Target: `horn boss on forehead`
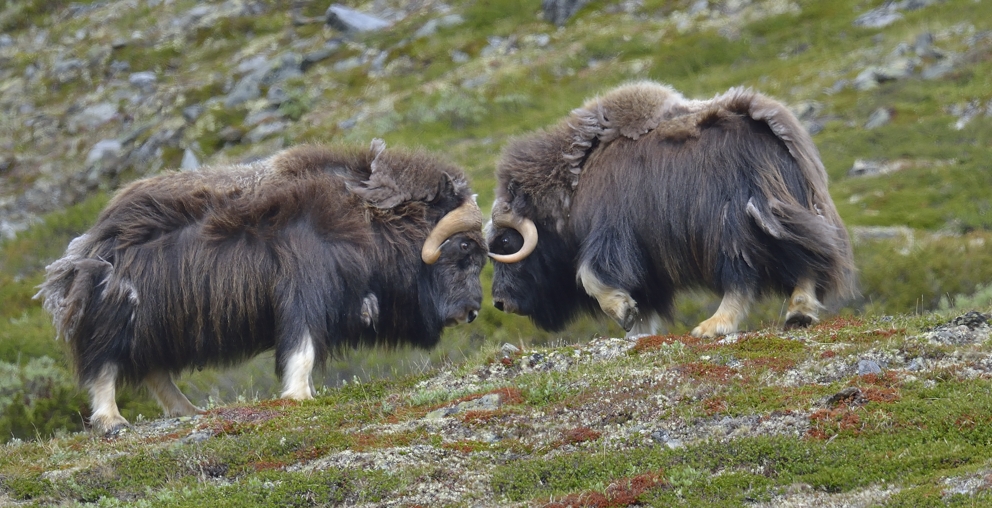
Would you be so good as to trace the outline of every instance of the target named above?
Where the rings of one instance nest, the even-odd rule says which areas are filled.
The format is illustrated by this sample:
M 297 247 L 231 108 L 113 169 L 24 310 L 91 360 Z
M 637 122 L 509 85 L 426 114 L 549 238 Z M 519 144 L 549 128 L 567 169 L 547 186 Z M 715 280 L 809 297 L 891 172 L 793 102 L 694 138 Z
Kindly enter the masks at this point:
M 426 240 L 421 251 L 422 260 L 429 265 L 436 263 L 441 254 L 441 245 L 449 238 L 455 234 L 470 231 L 478 231 L 482 226 L 482 217 L 481 212 L 474 199 L 469 199 L 457 208 L 444 216 L 433 229 Z

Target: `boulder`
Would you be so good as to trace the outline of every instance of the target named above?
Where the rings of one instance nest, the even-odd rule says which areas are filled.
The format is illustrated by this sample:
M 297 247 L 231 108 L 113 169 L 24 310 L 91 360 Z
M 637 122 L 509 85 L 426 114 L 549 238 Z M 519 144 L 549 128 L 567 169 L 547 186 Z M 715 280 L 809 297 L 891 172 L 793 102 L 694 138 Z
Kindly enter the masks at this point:
M 351 33 L 356 32 L 377 31 L 391 26 L 391 23 L 383 19 L 337 4 L 332 4 L 326 12 L 326 24 L 340 31 Z

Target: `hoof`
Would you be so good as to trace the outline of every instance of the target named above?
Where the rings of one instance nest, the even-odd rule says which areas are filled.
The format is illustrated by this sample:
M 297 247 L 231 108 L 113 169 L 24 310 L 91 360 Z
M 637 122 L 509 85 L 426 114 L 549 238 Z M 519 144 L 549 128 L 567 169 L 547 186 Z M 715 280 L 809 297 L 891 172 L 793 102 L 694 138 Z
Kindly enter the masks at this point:
M 785 322 L 784 329 L 789 330 L 799 328 L 806 328 L 818 322 L 816 317 L 800 313 L 793 313 L 788 315 Z
M 701 338 L 713 338 L 737 332 L 737 327 L 733 323 L 729 323 L 721 319 L 710 318 L 702 322 L 689 333 L 694 337 Z
M 131 428 L 130 424 L 126 422 L 116 424 L 105 431 L 100 431 L 96 429 L 98 434 L 107 439 L 113 439 L 121 437 L 127 433 Z

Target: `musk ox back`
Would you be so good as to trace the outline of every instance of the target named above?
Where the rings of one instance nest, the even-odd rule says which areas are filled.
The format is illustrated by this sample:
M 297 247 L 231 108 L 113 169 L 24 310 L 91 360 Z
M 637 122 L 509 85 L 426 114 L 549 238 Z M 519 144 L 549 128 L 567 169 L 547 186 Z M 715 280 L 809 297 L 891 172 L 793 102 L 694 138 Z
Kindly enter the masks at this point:
M 69 343 L 79 380 L 91 395 L 93 428 L 103 433 L 125 423 L 114 401 L 116 381 L 146 384 L 169 416 L 198 411 L 173 383 L 172 375 L 193 367 L 231 364 L 274 347 L 277 373 L 283 378 L 283 398 L 312 398 L 311 370 L 335 348 L 363 343 L 409 343 L 426 347 L 436 344 L 444 326 L 474 319 L 481 303 L 480 273 L 486 252 L 481 233 L 481 216 L 462 171 L 423 153 L 386 151 L 381 140 L 374 140 L 370 150 L 299 146 L 254 163 L 167 174 L 138 181 L 120 190 L 89 231 L 72 241 L 63 257 L 47 267 L 47 277 L 38 294 L 53 317 L 59 335 Z
M 752 300 L 766 293 L 791 294 L 785 325 L 802 327 L 816 321 L 824 299 L 852 295 L 854 270 L 849 237 L 828 193 L 826 174 L 810 136 L 784 106 L 749 89 L 733 89 L 708 101 L 687 100 L 671 88 L 654 83 L 642 82 L 621 87 L 590 101 L 554 127 L 519 138 L 506 147 L 498 164 L 496 198 L 486 240 L 495 263 L 493 297 L 496 308 L 529 316 L 541 327 L 556 331 L 579 313 L 601 309 L 631 334 L 655 333 L 662 317 L 670 317 L 676 291 L 703 287 L 724 295 L 718 311 L 692 331 L 693 336 L 711 337 L 736 331 Z

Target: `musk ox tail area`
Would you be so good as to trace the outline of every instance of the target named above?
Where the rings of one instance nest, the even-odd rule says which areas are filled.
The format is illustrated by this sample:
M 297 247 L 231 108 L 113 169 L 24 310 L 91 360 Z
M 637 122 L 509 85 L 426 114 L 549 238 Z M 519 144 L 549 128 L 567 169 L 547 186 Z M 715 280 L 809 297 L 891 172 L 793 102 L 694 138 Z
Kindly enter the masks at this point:
M 58 338 L 71 342 L 75 336 L 81 318 L 90 306 L 94 290 L 113 270 L 112 265 L 105 261 L 87 258 L 83 254 L 84 248 L 88 247 L 89 235 L 82 235 L 71 242 L 64 256 L 46 267 L 46 281 L 39 286 L 39 291 L 34 297 L 43 299 L 43 308 L 52 315 Z
M 765 195 L 748 203 L 747 212 L 765 232 L 777 239 L 801 247 L 806 254 L 808 266 L 817 272 L 818 293 L 830 299 L 845 299 L 855 295 L 855 269 L 851 244 L 847 231 L 829 195 L 826 172 L 812 138 L 794 115 L 782 104 L 750 89 L 735 88 L 714 99 L 714 103 L 732 112 L 749 116 L 754 120 L 766 124 L 785 146 L 797 164 L 807 185 L 807 202 L 790 201 L 791 196 L 776 178 L 764 174 L 761 186 Z

